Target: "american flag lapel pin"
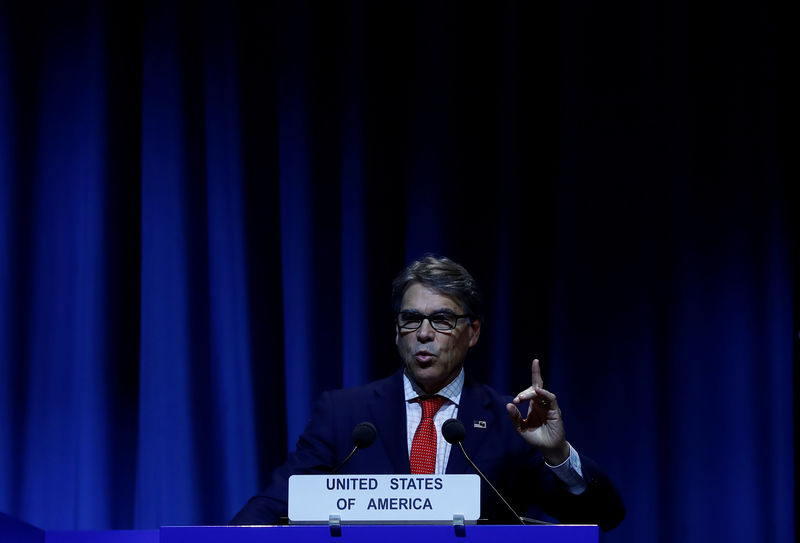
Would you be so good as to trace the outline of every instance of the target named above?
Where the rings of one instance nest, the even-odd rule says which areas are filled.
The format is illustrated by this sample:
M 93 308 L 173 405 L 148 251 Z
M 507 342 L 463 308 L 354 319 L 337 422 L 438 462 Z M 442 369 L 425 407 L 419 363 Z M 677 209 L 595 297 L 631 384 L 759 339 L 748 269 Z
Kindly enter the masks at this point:
M 477 420 L 473 421 L 473 427 L 475 428 L 486 429 L 487 426 L 486 421 L 480 420 Z

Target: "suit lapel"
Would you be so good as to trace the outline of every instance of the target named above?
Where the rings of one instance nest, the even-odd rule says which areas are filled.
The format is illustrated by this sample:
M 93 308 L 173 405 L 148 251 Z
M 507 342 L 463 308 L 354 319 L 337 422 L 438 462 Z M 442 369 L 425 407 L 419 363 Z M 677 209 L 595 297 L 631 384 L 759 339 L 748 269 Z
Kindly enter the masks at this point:
M 469 456 L 474 460 L 476 453 L 486 444 L 493 432 L 494 425 L 498 423 L 490 409 L 490 401 L 488 396 L 482 388 L 473 385 L 467 376 L 462 393 L 457 418 L 463 423 L 465 430 L 464 448 Z M 446 473 L 469 473 L 473 472 L 458 445 L 452 445 L 447 465 Z
M 367 407 L 378 433 L 377 443 L 373 446 L 382 446 L 395 474 L 410 474 L 408 453 L 406 413 L 402 377 L 402 369 L 390 377 L 378 382 L 374 388 Z M 458 418 L 464 424 L 465 430 L 464 448 L 473 460 L 482 447 L 487 446 L 496 430 L 495 425 L 508 421 L 497 421 L 490 407 L 490 399 L 482 387 L 474 385 L 467 375 L 465 382 L 458 411 Z M 473 472 L 457 444 L 451 447 L 446 473 L 469 473 Z
M 378 439 L 378 445 L 383 447 L 393 469 L 393 473 L 402 474 L 409 474 L 410 470 L 407 441 L 405 399 L 402 378 L 402 369 L 387 379 L 380 381 L 374 389 L 374 393 L 370 398 L 368 408 L 377 429 Z

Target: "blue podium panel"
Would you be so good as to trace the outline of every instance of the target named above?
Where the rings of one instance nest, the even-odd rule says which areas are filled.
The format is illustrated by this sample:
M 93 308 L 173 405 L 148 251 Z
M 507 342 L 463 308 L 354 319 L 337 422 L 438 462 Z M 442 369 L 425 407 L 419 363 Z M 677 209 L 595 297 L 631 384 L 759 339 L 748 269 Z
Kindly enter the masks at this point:
M 507 525 L 466 525 L 463 536 L 459 537 L 454 526 L 443 525 L 343 525 L 340 536 L 332 536 L 329 526 L 279 526 L 247 527 L 161 527 L 160 543 L 376 543 L 407 543 L 411 541 L 428 541 L 458 543 L 491 543 L 520 540 L 542 543 L 598 543 L 600 529 L 595 525 L 515 526 Z

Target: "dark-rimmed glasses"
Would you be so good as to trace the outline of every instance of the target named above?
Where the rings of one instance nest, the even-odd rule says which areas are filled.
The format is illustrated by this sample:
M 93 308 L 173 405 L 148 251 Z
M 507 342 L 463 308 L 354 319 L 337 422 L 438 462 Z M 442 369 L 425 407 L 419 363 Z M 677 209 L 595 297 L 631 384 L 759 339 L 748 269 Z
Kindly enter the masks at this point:
M 471 315 L 461 315 L 445 312 L 438 312 L 426 315 L 416 312 L 404 311 L 396 314 L 396 323 L 400 330 L 407 331 L 414 331 L 420 328 L 424 320 L 428 320 L 433 329 L 441 332 L 450 331 L 456 328 L 459 319 L 465 318 L 470 319 Z

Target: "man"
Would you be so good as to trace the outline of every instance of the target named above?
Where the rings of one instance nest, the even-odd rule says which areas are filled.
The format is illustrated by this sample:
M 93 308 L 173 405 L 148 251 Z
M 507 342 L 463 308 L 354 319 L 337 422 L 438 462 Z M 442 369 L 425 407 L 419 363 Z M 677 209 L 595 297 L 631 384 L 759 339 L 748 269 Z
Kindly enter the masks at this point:
M 352 449 L 351 432 L 360 421 L 371 421 L 377 427 L 377 441 L 368 448 L 360 451 L 342 468 L 342 474 L 472 473 L 471 468 L 461 453 L 451 453 L 451 445 L 441 438 L 441 424 L 449 418 L 459 418 L 467 429 L 463 447 L 518 513 L 524 514 L 532 504 L 564 523 L 594 523 L 606 531 L 618 525 L 626 514 L 618 492 L 609 480 L 590 459 L 577 453 L 568 442 L 556 396 L 543 387 L 538 359 L 532 362 L 532 385 L 511 399 L 501 397 L 491 388 L 471 380 L 463 371 L 466 353 L 479 340 L 482 314 L 482 296 L 470 273 L 448 258 L 428 256 L 409 265 L 393 282 L 393 304 L 396 316 L 396 344 L 404 367 L 392 376 L 360 387 L 322 393 L 312 417 L 287 462 L 275 471 L 271 485 L 262 493 L 252 498 L 230 524 L 273 524 L 286 515 L 288 478 L 292 474 L 328 474 Z M 502 502 L 482 482 L 481 497 L 481 517 L 497 523 L 517 522 Z M 419 437 L 426 432 L 438 436 L 434 444 Z M 518 407 L 528 402 L 528 416 L 524 419 Z M 430 455 L 421 453 L 427 446 Z

